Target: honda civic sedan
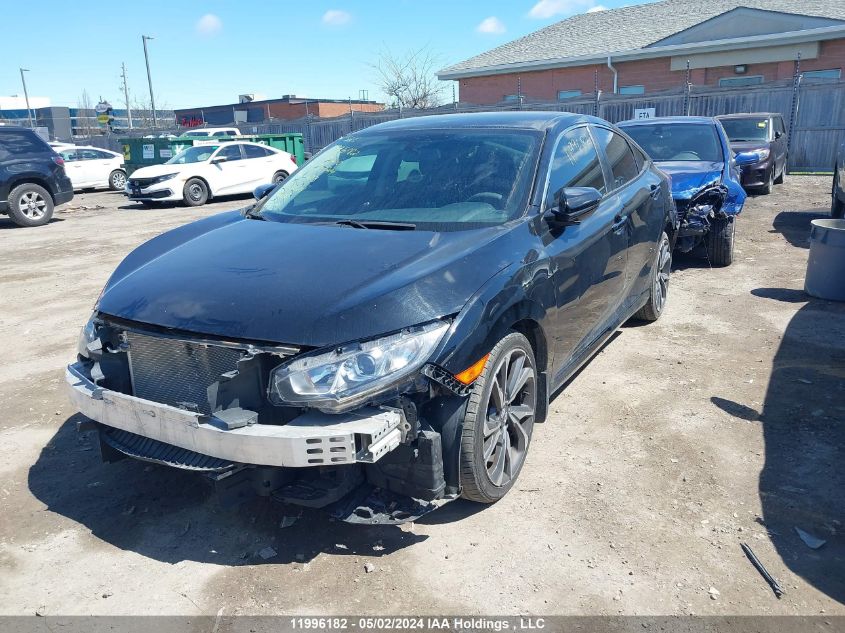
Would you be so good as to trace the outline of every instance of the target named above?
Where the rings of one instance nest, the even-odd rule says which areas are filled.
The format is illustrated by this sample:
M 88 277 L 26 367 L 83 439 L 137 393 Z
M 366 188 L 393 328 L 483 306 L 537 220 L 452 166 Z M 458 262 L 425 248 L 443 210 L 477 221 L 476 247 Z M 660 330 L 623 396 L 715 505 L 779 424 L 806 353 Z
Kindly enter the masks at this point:
M 550 398 L 629 318 L 656 321 L 666 305 L 673 242 L 678 226 L 667 178 L 620 130 L 597 118 L 554 112 L 510 112 L 422 117 L 381 124 L 345 137 L 327 147 L 282 183 L 259 188 L 252 208 L 212 216 L 163 234 L 137 248 L 115 269 L 80 335 L 77 358 L 65 373 L 72 400 L 98 431 L 104 460 L 136 458 L 201 473 L 227 491 L 251 488 L 286 503 L 322 508 L 349 522 L 392 523 L 411 520 L 459 496 L 481 503 L 496 502 L 511 489 L 525 464 L 535 427 L 546 419 Z

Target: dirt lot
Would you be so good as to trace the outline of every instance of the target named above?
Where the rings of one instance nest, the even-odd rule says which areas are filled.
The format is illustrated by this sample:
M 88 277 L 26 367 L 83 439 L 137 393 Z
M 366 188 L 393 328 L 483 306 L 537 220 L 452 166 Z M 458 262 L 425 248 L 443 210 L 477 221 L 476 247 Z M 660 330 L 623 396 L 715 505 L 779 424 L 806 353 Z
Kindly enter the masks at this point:
M 409 527 L 357 527 L 331 522 L 320 512 L 307 512 L 291 527 L 279 528 L 285 509 L 259 500 L 236 511 L 221 511 L 198 479 L 181 472 L 130 461 L 101 465 L 94 437 L 76 436 L 76 417 L 64 394 L 63 367 L 74 355 L 76 337 L 110 271 L 136 245 L 165 230 L 244 202 L 228 201 L 197 209 L 140 210 L 115 193 L 80 194 L 46 227 L 23 230 L 0 218 L 0 405 L 4 414 L 0 423 L 0 614 L 216 614 L 324 613 L 785 614 L 845 614 L 845 475 L 842 468 L 845 433 L 845 305 L 808 299 L 802 292 L 810 220 L 827 213 L 829 179 L 795 176 L 768 197 L 750 198 L 739 224 L 737 264 L 728 269 L 709 269 L 698 260 L 677 258 L 666 315 L 655 325 L 626 327 L 553 402 L 550 420 L 536 429 L 526 468 L 510 496 L 491 508 L 458 501 Z M 788 592 L 778 601 L 739 549 L 747 541 Z M 796 536 L 796 526 L 828 542 L 819 550 L 810 549 Z M 265 561 L 257 553 L 269 545 L 278 555 Z

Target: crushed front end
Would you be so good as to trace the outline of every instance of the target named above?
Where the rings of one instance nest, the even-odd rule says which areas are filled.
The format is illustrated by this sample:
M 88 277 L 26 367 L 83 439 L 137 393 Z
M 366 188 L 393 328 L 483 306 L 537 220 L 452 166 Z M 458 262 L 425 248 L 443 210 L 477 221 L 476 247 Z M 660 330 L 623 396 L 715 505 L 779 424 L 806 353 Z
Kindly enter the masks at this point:
M 702 243 L 709 230 L 714 219 L 727 217 L 739 212 L 731 212 L 726 203 L 728 196 L 728 188 L 721 184 L 712 184 L 702 189 L 688 198 L 676 198 L 675 201 L 680 221 L 679 229 L 675 247 L 682 252 L 689 252 Z
M 359 523 L 399 523 L 419 517 L 459 495 L 459 487 L 450 456 L 456 452 L 454 428 L 461 402 L 459 386 L 427 376 L 435 374 L 427 359 L 448 328 L 449 322 L 437 321 L 371 341 L 325 350 L 312 350 L 291 346 L 210 338 L 95 314 L 80 334 L 77 361 L 67 367 L 66 378 L 72 403 L 96 426 L 105 462 L 130 457 L 203 474 L 227 501 L 240 500 L 257 493 L 285 503 L 326 509 L 339 519 Z

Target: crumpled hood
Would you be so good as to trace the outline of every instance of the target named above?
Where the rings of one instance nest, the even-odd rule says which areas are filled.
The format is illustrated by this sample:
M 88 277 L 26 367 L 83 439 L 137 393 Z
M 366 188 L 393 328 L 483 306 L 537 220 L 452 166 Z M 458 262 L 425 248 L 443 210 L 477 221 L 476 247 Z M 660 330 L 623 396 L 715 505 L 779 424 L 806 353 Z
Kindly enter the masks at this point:
M 662 161 L 655 164 L 664 172 L 670 176 L 672 193 L 673 197 L 677 200 L 689 199 L 704 187 L 721 181 L 725 164 L 721 162 L 697 161 Z
M 283 223 L 245 219 L 237 212 L 227 212 L 167 232 L 136 249 L 118 267 L 106 287 L 98 305 L 101 313 L 150 324 L 222 337 L 320 347 L 378 335 L 458 312 L 482 285 L 511 260 L 503 241 L 508 240 L 509 230 L 500 228 L 441 233 L 422 231 L 395 231 Z

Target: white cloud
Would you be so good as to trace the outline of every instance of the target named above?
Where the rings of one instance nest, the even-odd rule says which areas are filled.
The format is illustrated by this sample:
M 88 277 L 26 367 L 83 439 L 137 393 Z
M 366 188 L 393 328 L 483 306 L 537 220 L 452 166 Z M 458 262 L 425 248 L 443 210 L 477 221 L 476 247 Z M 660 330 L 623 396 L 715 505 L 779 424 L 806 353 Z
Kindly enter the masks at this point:
M 531 9 L 528 14 L 529 17 L 537 19 L 545 19 L 559 15 L 566 15 L 578 13 L 586 9 L 590 9 L 594 4 L 594 0 L 539 0 Z M 607 9 L 601 5 L 594 5 L 602 10 Z
M 205 14 L 196 22 L 196 30 L 199 34 L 207 37 L 211 37 L 217 35 L 222 31 L 223 25 L 222 21 L 216 14 Z
M 506 28 L 503 22 L 498 18 L 494 16 L 490 16 L 482 21 L 476 28 L 476 32 L 487 34 L 501 34 L 505 32 Z
M 330 26 L 341 26 L 350 22 L 352 18 L 351 14 L 342 10 L 333 9 L 326 11 L 322 17 L 323 24 Z
M 609 8 L 603 5 L 599 4 L 594 6 L 587 10 L 587 13 L 592 13 L 597 12 L 609 10 L 607 9 Z

